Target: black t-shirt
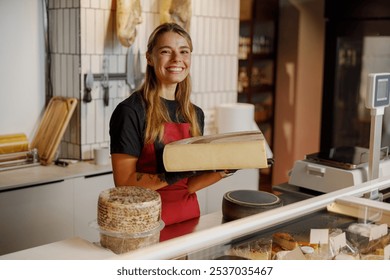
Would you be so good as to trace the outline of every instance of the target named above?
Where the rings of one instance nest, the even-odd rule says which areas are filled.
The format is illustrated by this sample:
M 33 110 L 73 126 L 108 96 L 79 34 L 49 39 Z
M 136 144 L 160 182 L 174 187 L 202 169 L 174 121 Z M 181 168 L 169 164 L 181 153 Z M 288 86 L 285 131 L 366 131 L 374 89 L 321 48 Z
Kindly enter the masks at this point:
M 138 157 L 139 157 L 143 148 L 146 124 L 146 108 L 142 96 L 140 92 L 135 92 L 129 97 L 118 104 L 113 113 L 110 120 L 110 147 L 111 153 L 123 153 Z M 172 122 L 183 123 L 184 119 L 176 117 L 176 110 L 179 105 L 177 101 L 162 99 L 168 110 Z M 194 105 L 195 108 L 202 135 L 204 130 L 204 112 L 198 106 Z

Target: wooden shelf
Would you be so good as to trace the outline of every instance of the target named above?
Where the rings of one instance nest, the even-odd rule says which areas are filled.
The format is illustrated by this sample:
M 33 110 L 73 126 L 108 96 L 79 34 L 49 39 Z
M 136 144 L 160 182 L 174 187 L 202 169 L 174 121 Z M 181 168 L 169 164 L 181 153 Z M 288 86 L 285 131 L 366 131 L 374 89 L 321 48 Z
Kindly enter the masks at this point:
M 240 94 L 249 94 L 247 93 L 254 94 L 265 93 L 269 92 L 273 92 L 274 90 L 274 86 L 272 85 L 263 84 L 265 85 L 261 85 L 249 87 L 244 88 L 243 91 L 237 92 Z
M 239 61 L 244 63 L 250 60 L 274 60 L 275 58 L 275 57 L 274 53 L 252 53 L 254 54 L 249 54 L 250 57 L 244 58 L 246 59 L 240 58 L 239 57 Z
M 240 21 L 240 44 L 239 49 L 240 57 L 239 61 L 238 86 L 238 102 L 249 103 L 255 104 L 255 120 L 265 136 L 270 147 L 273 147 L 273 136 L 275 93 L 276 60 L 279 1 L 280 0 L 264 0 L 260 1 L 241 1 L 241 6 L 240 15 L 245 14 L 245 18 Z M 258 188 L 270 189 L 272 180 L 272 168 L 262 172 Z M 252 6 L 247 6 L 250 2 Z M 251 13 L 250 17 L 248 13 Z
M 271 60 L 275 59 L 275 57 L 274 53 L 256 53 L 252 54 L 252 59 L 259 60 Z

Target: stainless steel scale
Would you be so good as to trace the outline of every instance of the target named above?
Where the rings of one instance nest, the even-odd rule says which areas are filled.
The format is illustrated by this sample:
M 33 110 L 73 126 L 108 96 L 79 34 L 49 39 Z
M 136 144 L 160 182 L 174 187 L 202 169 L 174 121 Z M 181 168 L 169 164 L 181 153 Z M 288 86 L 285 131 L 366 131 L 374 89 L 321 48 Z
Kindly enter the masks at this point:
M 381 141 L 382 121 L 385 107 L 388 107 L 390 103 L 390 73 L 381 73 L 377 74 L 369 74 L 368 79 L 368 84 L 366 106 L 371 112 L 370 149 L 358 147 L 338 147 L 318 153 L 306 155 L 304 160 L 299 160 L 294 163 L 294 166 L 290 173 L 289 184 L 324 193 L 335 191 L 346 187 L 355 186 L 367 181 L 390 175 L 390 162 L 388 148 L 381 150 Z M 374 200 L 378 197 L 378 192 L 375 191 L 366 195 Z
M 358 147 L 337 147 L 324 152 L 306 155 L 304 160 L 299 160 L 295 162 L 289 178 L 289 184 L 324 193 L 335 191 L 346 187 L 358 185 L 369 180 L 369 149 Z M 384 150 L 379 164 L 379 177 L 390 176 L 390 160 L 387 151 Z

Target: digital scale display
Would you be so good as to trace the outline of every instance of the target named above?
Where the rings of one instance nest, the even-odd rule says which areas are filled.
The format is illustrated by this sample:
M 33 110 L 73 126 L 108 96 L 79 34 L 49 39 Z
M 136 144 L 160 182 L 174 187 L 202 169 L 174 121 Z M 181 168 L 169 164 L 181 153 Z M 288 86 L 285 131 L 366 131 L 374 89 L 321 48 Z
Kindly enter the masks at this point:
M 385 107 L 390 105 L 390 73 L 380 73 L 378 74 L 369 74 L 368 92 L 367 101 L 366 103 L 367 107 L 372 109 L 377 108 Z
M 377 101 L 384 101 L 388 100 L 389 96 L 388 94 L 389 90 L 388 87 L 388 79 L 378 79 L 377 85 Z

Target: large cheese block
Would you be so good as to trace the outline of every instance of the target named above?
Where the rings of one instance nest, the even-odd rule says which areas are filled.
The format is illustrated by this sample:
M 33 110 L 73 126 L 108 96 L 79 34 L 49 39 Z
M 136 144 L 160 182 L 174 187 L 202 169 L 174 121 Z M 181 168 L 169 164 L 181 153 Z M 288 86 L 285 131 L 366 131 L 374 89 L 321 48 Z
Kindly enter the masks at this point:
M 213 170 L 236 169 L 243 169 L 264 168 L 268 167 L 266 151 L 266 142 L 261 131 L 244 131 L 240 132 L 235 132 L 202 136 L 189 138 L 169 143 L 165 146 L 163 154 L 163 160 L 166 171 L 190 171 Z
M 123 186 L 105 190 L 100 193 L 98 200 L 98 224 L 102 230 L 119 233 L 140 233 L 149 231 L 159 226 L 159 223 L 161 215 L 161 199 L 159 194 L 155 191 L 141 187 L 131 186 Z
M 155 191 L 141 187 L 131 186 L 123 186 L 109 189 L 101 192 L 98 201 L 98 214 L 97 221 L 100 234 L 100 243 L 102 247 L 109 249 L 115 253 L 120 254 L 159 242 L 160 231 L 164 225 L 161 219 L 161 199 L 159 194 Z

